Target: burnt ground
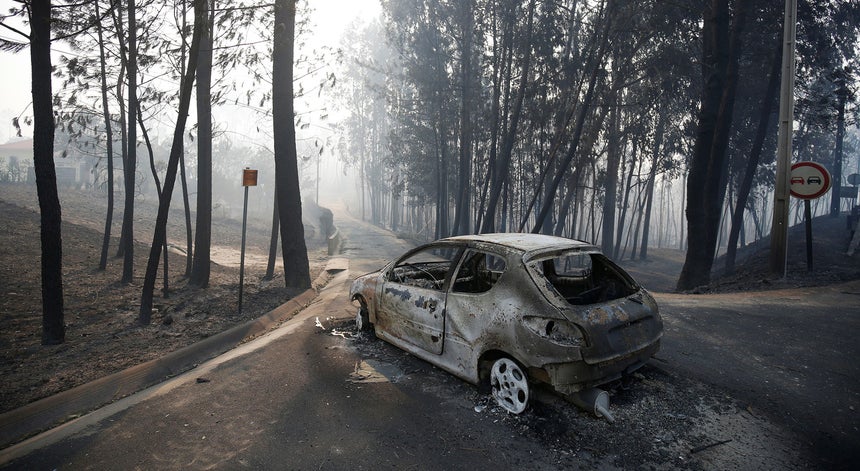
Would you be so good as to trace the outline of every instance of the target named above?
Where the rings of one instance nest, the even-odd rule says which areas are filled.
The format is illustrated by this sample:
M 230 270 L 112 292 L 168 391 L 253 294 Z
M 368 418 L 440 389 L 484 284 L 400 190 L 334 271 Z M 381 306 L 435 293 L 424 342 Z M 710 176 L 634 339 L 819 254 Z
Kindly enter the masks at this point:
M 184 218 L 181 211 L 172 211 L 169 226 L 170 257 L 169 298 L 162 295 L 162 275 L 160 271 L 155 296 L 155 310 L 150 326 L 141 326 L 137 321 L 139 303 L 156 208 L 152 200 L 139 202 L 135 217 L 135 275 L 132 284 L 121 285 L 122 261 L 116 254 L 122 216 L 121 206 L 115 213 L 107 270 L 98 271 L 107 197 L 87 191 L 61 188 L 64 294 L 66 342 L 57 346 L 41 346 L 41 282 L 38 204 L 34 186 L 0 184 L 0 375 L 3 379 L 0 395 L 0 413 L 138 364 L 154 359 L 268 312 L 295 295 L 283 287 L 283 271 L 279 262 L 274 280 L 264 280 L 270 228 L 248 221 L 243 313 L 238 313 L 239 266 L 241 241 L 241 220 L 219 219 L 213 221 L 211 279 L 208 289 L 192 289 L 184 276 L 186 258 L 181 248 L 185 246 Z M 308 240 L 312 280 L 318 275 L 324 266 L 327 248 L 318 237 Z
M 860 279 L 860 250 L 850 257 L 846 255 L 850 239 L 850 233 L 847 227 L 847 216 L 843 214 L 838 217 L 822 216 L 812 219 L 812 270 L 807 266 L 805 224 L 799 224 L 790 228 L 788 235 L 788 251 L 786 277 L 775 280 L 769 273 L 769 250 L 771 241 L 769 237 L 757 241 L 741 249 L 737 258 L 738 269 L 733 273 L 724 273 L 724 256 L 718 257 L 714 265 L 714 280 L 709 286 L 701 288 L 701 292 L 733 292 L 827 286 Z
M 719 255 L 713 264 L 711 283 L 692 290 L 689 294 L 740 292 L 799 288 L 831 285 L 860 279 L 860 250 L 851 257 L 846 256 L 850 235 L 846 225 L 846 215 L 835 218 L 824 216 L 813 219 L 813 270 L 809 271 L 807 264 L 805 228 L 803 224 L 792 227 L 789 232 L 788 243 L 787 272 L 784 278 L 776 278 L 769 273 L 770 237 L 761 239 L 739 249 L 734 273 L 725 273 L 725 254 Z M 649 248 L 649 258 L 645 260 L 623 260 L 619 263 L 649 290 L 660 292 L 674 292 L 678 277 L 685 260 L 685 251 L 665 248 Z

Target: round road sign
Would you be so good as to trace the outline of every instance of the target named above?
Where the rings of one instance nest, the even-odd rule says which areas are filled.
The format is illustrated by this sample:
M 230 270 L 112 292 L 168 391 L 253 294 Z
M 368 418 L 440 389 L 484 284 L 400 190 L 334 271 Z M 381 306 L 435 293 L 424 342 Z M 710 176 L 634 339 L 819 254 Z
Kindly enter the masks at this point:
M 816 199 L 823 195 L 830 189 L 831 183 L 831 178 L 829 173 L 822 165 L 812 162 L 799 162 L 792 165 L 790 181 L 790 191 L 792 196 L 801 199 Z

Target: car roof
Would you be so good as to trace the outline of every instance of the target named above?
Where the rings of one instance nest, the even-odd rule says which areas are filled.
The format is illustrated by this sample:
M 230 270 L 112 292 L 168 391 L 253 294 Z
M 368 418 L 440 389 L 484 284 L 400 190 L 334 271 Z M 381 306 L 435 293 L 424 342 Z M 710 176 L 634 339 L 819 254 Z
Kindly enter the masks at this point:
M 526 233 L 492 233 L 488 234 L 468 235 L 450 237 L 442 240 L 462 242 L 480 242 L 499 245 L 524 252 L 541 252 L 574 248 L 586 248 L 590 249 L 595 248 L 593 245 L 583 241 L 559 237 L 540 234 Z

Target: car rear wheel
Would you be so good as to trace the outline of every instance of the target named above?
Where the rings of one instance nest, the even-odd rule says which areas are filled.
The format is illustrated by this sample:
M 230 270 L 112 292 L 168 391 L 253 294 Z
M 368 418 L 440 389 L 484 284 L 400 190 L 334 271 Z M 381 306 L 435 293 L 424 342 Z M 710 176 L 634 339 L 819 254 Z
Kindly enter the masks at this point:
M 529 397 L 529 387 L 527 377 L 518 364 L 509 358 L 501 358 L 495 361 L 491 369 L 490 378 L 490 383 L 492 391 L 492 395 L 499 405 L 511 413 L 518 414 L 522 413 L 525 409 L 527 405 Z
M 367 332 L 372 330 L 372 325 L 369 319 L 369 314 L 366 306 L 362 303 L 358 309 L 356 316 L 356 327 L 359 332 Z

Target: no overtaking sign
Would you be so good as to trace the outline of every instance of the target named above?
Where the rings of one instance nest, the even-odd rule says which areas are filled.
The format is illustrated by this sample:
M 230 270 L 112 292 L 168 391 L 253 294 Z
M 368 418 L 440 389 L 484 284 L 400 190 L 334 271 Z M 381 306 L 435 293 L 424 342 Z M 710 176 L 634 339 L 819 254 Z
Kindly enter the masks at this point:
M 823 195 L 830 189 L 831 183 L 831 178 L 829 172 L 820 164 L 813 162 L 799 162 L 792 165 L 790 183 L 790 191 L 792 196 L 801 199 L 816 199 Z
M 831 183 L 831 178 L 829 173 L 822 165 L 812 162 L 798 162 L 791 166 L 790 191 L 792 196 L 804 200 L 804 213 L 806 236 L 807 267 L 810 273 L 813 269 L 812 242 L 812 220 L 810 200 L 818 198 L 824 194 L 830 189 Z

